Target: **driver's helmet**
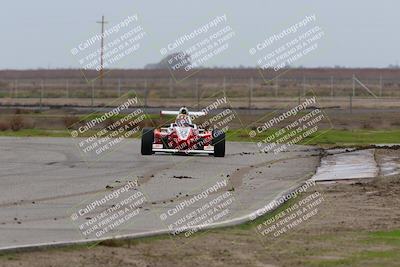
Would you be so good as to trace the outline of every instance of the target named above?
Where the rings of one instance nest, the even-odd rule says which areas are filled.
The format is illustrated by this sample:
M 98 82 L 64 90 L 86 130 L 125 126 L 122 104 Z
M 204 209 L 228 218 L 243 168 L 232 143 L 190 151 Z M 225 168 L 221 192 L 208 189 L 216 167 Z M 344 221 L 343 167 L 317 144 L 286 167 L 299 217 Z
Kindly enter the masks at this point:
M 186 107 L 183 107 L 179 110 L 179 114 L 189 115 L 187 114 L 189 113 L 187 108 Z

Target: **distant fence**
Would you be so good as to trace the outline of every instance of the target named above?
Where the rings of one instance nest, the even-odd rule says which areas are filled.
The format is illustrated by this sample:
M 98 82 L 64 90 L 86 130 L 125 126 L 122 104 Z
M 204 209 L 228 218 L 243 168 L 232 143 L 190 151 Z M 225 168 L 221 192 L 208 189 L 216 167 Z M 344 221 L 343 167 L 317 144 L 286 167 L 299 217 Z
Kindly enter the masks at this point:
M 90 82 L 80 79 L 30 79 L 0 80 L 0 99 L 8 98 L 15 99 L 27 98 L 44 99 L 58 98 L 63 99 L 93 99 L 109 99 L 117 98 L 130 91 L 135 91 L 146 102 L 155 99 L 190 99 L 194 101 L 205 98 L 210 97 L 217 92 L 224 91 L 225 95 L 233 99 L 242 99 L 250 108 L 252 102 L 262 98 L 303 97 L 314 94 L 320 97 L 340 98 L 352 96 L 354 98 L 400 98 L 400 79 L 383 79 L 379 76 L 374 79 L 360 79 L 354 75 L 349 78 L 337 78 L 333 76 L 324 78 L 304 77 L 291 78 L 277 77 L 269 79 L 254 78 L 246 79 L 224 78 L 214 79 L 202 79 L 190 78 L 176 83 L 172 78 L 148 79 L 105 79 L 102 85 L 98 81 Z

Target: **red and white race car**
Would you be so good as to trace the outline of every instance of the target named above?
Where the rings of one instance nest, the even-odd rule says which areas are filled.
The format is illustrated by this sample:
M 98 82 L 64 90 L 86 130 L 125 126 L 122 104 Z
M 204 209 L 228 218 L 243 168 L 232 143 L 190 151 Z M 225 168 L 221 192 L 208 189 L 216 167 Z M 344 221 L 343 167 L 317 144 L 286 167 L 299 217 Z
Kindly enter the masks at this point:
M 177 116 L 174 123 L 172 123 L 168 126 L 159 128 L 144 128 L 142 132 L 141 149 L 141 155 L 150 155 L 156 152 L 176 153 L 197 154 L 206 154 L 213 155 L 216 157 L 225 157 L 225 133 L 217 129 L 211 130 L 205 130 L 192 123 L 192 117 L 197 117 L 207 115 L 203 112 L 189 112 L 186 107 L 182 107 L 179 111 L 161 111 L 161 115 L 175 115 Z

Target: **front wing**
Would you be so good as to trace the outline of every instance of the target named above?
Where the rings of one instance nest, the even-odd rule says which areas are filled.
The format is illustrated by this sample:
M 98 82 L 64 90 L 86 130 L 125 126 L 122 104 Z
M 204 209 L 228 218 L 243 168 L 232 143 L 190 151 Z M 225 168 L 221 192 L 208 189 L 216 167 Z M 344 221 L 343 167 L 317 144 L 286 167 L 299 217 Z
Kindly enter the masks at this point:
M 161 144 L 153 144 L 153 149 L 152 147 L 153 152 L 175 153 L 196 154 L 214 154 L 214 146 L 211 145 L 205 146 L 203 150 L 193 150 L 191 149 L 187 150 L 171 149 L 167 148 L 163 148 L 163 145 Z

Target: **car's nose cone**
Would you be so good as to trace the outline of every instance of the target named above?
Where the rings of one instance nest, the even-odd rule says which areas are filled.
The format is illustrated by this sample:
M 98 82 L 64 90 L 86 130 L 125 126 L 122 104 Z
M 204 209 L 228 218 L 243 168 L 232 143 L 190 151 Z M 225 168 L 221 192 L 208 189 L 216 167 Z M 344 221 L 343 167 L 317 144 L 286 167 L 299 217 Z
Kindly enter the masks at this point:
M 190 134 L 190 128 L 188 127 L 177 127 L 176 130 L 177 134 L 179 139 L 183 140 L 187 140 Z

